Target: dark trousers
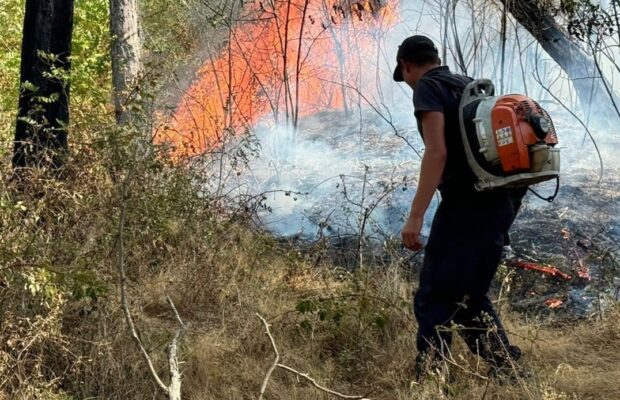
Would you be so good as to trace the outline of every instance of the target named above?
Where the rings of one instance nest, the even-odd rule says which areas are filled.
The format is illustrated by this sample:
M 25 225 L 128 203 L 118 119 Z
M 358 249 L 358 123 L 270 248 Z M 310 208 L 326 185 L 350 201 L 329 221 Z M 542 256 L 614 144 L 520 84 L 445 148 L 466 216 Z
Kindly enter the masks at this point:
M 507 192 L 479 194 L 472 199 L 443 199 L 435 215 L 426 247 L 423 265 L 420 276 L 420 285 L 414 299 L 414 311 L 418 324 L 417 345 L 420 356 L 446 356 L 452 339 L 452 331 L 456 330 L 462 337 L 471 351 L 490 361 L 495 361 L 504 356 L 511 347 L 501 322 L 487 294 L 500 260 L 504 237 L 514 218 L 514 211 L 510 197 Z
M 527 187 L 515 188 L 509 190 L 509 195 L 511 200 L 514 213 L 513 218 L 513 222 L 516 217 L 522 205 L 523 199 L 527 193 L 529 187 L 525 186 Z M 504 245 L 510 245 L 511 241 L 510 236 L 508 230 L 505 233 Z

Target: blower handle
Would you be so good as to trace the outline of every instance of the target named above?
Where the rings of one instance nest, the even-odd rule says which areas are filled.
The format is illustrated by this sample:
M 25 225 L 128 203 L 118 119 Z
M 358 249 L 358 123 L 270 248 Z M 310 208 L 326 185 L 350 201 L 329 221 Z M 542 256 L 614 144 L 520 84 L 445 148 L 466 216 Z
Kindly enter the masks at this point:
M 487 79 L 476 79 L 467 85 L 464 91 L 463 96 L 463 103 L 465 104 L 469 102 L 468 100 L 473 97 L 490 97 L 494 96 L 495 92 L 495 88 L 491 80 Z

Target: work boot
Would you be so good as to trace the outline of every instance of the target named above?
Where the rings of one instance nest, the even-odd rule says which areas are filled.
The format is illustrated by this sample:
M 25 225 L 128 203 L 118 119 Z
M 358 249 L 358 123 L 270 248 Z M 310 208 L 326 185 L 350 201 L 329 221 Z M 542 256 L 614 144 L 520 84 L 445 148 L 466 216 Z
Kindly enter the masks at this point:
M 421 383 L 431 375 L 447 382 L 449 378 L 449 372 L 448 365 L 442 357 L 436 355 L 423 353 L 419 353 L 415 360 L 414 375 L 415 382 Z
M 518 346 L 512 345 L 508 345 L 506 350 L 507 354 L 506 356 L 510 359 L 515 362 L 519 360 L 520 359 L 522 355 L 522 351 Z
M 516 384 L 521 380 L 526 380 L 534 376 L 533 372 L 528 368 L 519 363 L 514 363 L 510 365 L 498 366 L 491 366 L 487 375 L 492 380 L 501 385 L 512 385 Z
M 411 384 L 411 389 L 416 393 L 416 397 L 425 400 L 446 400 L 451 397 L 451 385 L 453 382 L 453 377 L 450 375 L 448 363 L 440 357 L 421 356 L 419 355 L 416 359 L 414 370 L 414 375 L 415 379 Z
M 522 355 L 520 347 L 509 345 L 504 354 L 496 356 L 494 360 L 490 361 L 491 365 L 487 375 L 492 379 L 501 384 L 515 384 L 521 379 L 525 379 L 532 376 L 531 372 L 518 362 Z

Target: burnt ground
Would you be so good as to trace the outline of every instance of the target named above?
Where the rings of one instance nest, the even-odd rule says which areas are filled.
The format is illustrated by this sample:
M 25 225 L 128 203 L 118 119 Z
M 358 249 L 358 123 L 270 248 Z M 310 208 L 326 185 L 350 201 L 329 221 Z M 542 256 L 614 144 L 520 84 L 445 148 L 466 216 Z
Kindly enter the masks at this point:
M 571 276 L 570 280 L 533 271 L 516 268 L 513 263 L 507 262 L 501 273 L 512 275 L 512 289 L 509 296 L 511 304 L 517 309 L 530 312 L 541 311 L 565 316 L 588 317 L 600 312 L 619 299 L 620 279 L 620 171 L 607 171 L 603 181 L 599 184 L 588 174 L 574 174 L 561 186 L 559 194 L 554 203 L 548 204 L 536 199 L 530 194 L 513 227 L 512 244 L 518 258 L 551 266 Z

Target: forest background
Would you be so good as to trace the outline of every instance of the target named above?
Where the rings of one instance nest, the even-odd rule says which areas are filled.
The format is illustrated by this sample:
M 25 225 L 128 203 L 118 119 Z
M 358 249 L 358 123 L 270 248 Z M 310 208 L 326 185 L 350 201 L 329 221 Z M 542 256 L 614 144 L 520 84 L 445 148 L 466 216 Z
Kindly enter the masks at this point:
M 75 3 L 71 80 L 70 153 L 61 178 L 34 170 L 25 183 L 12 180 L 11 161 L 19 90 L 20 53 L 25 0 L 0 0 L 0 72 L 0 300 L 0 399 L 152 399 L 171 394 L 170 382 L 182 382 L 180 391 L 186 399 L 332 399 L 326 388 L 354 398 L 393 399 L 620 399 L 620 312 L 614 305 L 585 319 L 556 318 L 515 309 L 508 300 L 513 274 L 503 265 L 496 281 L 497 305 L 517 343 L 525 349 L 525 362 L 533 374 L 506 385 L 485 377 L 485 367 L 458 342 L 453 352 L 453 380 L 420 387 L 412 382 L 415 322 L 411 310 L 411 293 L 418 279 L 396 243 L 386 244 L 387 258 L 373 258 L 371 249 L 362 262 L 360 244 L 352 246 L 356 268 L 343 267 L 343 257 L 328 239 L 305 243 L 279 239 L 249 222 L 262 206 L 261 199 L 247 198 L 232 203 L 222 196 L 204 192 L 206 178 L 200 165 L 171 162 L 169 147 L 143 143 L 157 122 L 163 106 L 177 101 L 204 57 L 205 42 L 228 33 L 223 2 L 144 0 L 139 2 L 144 51 L 144 77 L 141 81 L 140 97 L 129 106 L 136 119 L 130 124 L 118 125 L 113 100 L 109 3 L 105 0 L 80 0 Z M 236 151 L 233 158 L 243 164 L 251 154 Z M 274 364 L 274 344 L 279 351 L 279 361 L 295 372 Z

